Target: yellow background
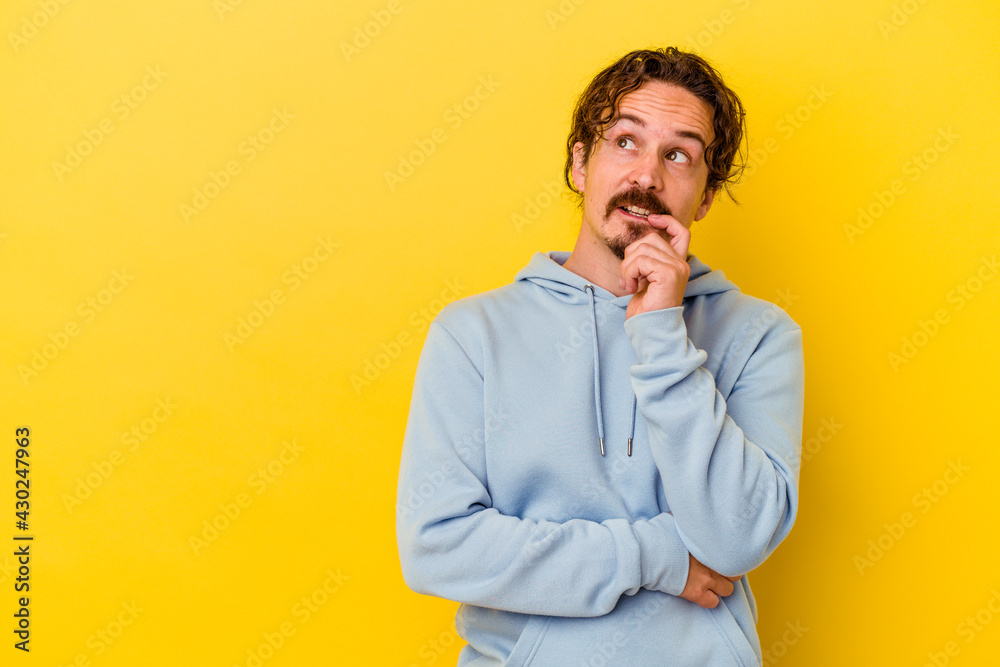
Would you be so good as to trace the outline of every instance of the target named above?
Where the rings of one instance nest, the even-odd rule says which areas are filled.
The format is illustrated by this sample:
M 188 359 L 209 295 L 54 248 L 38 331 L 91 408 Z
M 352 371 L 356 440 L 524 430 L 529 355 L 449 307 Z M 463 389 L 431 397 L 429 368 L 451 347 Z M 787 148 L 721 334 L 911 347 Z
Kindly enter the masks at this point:
M 0 318 L 2 366 L 0 509 L 0 664 L 252 665 L 390 665 L 454 664 L 461 644 L 454 632 L 455 603 L 416 595 L 402 583 L 393 533 L 396 475 L 413 377 L 429 315 L 447 301 L 508 283 L 535 251 L 571 250 L 580 215 L 560 179 L 570 109 L 590 76 L 630 49 L 673 44 L 699 51 L 717 66 L 746 103 L 754 160 L 734 203 L 724 198 L 693 231 L 692 252 L 751 294 L 781 304 L 803 328 L 806 353 L 805 459 L 797 526 L 771 559 L 751 576 L 761 615 L 758 630 L 771 665 L 995 664 L 1000 652 L 997 549 L 1000 280 L 984 263 L 999 250 L 994 179 L 998 143 L 997 4 L 896 0 L 811 3 L 718 0 L 696 3 L 573 1 L 513 2 L 87 2 L 10 0 L 0 6 L 0 189 Z M 31 427 L 31 653 L 13 649 L 14 428 Z M 875 214 L 859 227 L 859 207 Z

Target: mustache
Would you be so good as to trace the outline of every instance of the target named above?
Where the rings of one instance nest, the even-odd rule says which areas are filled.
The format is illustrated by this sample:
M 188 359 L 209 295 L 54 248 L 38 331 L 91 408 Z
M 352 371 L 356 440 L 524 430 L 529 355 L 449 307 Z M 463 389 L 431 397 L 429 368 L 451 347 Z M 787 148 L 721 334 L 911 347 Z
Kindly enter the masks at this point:
M 670 215 L 669 209 L 662 204 L 653 194 L 645 190 L 635 188 L 617 194 L 609 200 L 606 209 L 606 216 L 610 216 L 615 209 L 623 206 L 634 205 L 648 210 L 654 214 L 665 214 Z

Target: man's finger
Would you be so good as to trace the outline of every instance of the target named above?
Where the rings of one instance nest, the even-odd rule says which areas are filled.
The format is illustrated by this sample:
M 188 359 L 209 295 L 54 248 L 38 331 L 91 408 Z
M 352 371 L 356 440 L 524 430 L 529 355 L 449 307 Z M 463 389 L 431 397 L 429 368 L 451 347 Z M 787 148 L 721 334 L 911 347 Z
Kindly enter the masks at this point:
M 734 590 L 734 584 L 727 579 L 722 580 L 724 581 L 719 582 L 714 590 L 720 597 L 726 597 L 730 595 Z
M 686 260 L 690 243 L 690 230 L 682 224 L 674 217 L 667 215 L 650 214 L 647 219 L 653 227 L 664 230 L 672 237 L 669 241 L 670 246 L 674 249 L 681 258 Z
M 625 250 L 625 255 L 621 265 L 624 273 L 626 267 L 641 257 L 645 257 L 662 262 L 675 261 L 679 263 L 686 263 L 686 256 L 679 256 L 675 247 L 674 247 L 653 231 L 628 246 Z
M 672 255 L 678 255 L 677 250 L 673 243 L 673 236 L 669 241 L 656 231 L 652 231 L 630 244 L 625 250 L 626 259 L 630 255 L 645 248 L 653 248 Z M 679 258 L 685 260 L 687 256 Z
M 668 214 L 660 214 L 652 213 L 647 216 L 647 220 L 651 225 L 660 229 L 666 229 L 671 221 L 678 222 L 676 218 Z
M 639 288 L 639 281 L 643 276 L 647 277 L 657 270 L 660 270 L 665 264 L 664 262 L 645 254 L 638 254 L 626 259 L 622 264 L 622 276 L 624 280 L 624 288 L 627 293 L 635 293 Z

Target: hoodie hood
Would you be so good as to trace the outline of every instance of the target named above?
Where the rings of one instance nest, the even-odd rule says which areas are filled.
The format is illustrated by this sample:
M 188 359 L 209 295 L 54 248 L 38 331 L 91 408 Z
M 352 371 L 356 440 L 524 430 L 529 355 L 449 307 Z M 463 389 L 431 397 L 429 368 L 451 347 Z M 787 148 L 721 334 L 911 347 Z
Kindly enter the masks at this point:
M 629 294 L 619 297 L 562 266 L 571 254 L 567 251 L 551 251 L 547 253 L 538 252 L 534 254 L 528 265 L 516 274 L 515 282 L 528 281 L 544 288 L 560 300 L 572 304 L 589 304 L 594 362 L 594 390 L 595 408 L 601 456 L 606 456 L 604 436 L 600 370 L 600 357 L 596 310 L 596 299 L 608 300 L 624 310 L 633 296 Z M 739 289 L 726 278 L 721 270 L 713 270 L 689 252 L 686 258 L 691 270 L 683 299 L 704 295 Z M 633 399 L 631 403 L 630 427 L 626 454 L 631 457 L 637 405 L 637 399 L 633 391 Z
M 584 278 L 564 268 L 563 265 L 570 255 L 570 251 L 551 251 L 546 253 L 540 252 L 535 253 L 528 264 L 516 274 L 515 281 L 526 280 L 543 287 L 561 300 L 572 303 L 583 303 L 589 300 L 586 287 L 590 283 Z M 714 270 L 689 252 L 687 259 L 691 269 L 684 296 L 685 299 L 697 296 L 735 290 L 739 288 L 727 279 L 721 270 Z M 631 294 L 618 297 L 597 285 L 593 285 L 595 295 L 599 298 L 611 301 L 623 308 L 627 307 Z

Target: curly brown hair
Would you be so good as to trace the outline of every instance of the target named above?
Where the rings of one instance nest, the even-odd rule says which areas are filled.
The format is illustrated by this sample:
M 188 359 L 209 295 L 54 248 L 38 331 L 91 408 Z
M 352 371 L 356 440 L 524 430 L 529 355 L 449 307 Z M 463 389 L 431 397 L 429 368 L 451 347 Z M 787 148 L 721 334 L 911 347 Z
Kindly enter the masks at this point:
M 740 99 L 723 81 L 718 72 L 700 56 L 670 47 L 658 50 L 635 50 L 622 57 L 599 73 L 577 101 L 572 118 L 572 128 L 566 143 L 567 153 L 564 171 L 565 180 L 570 190 L 583 197 L 572 181 L 573 147 L 579 141 L 585 146 L 584 165 L 614 117 L 622 97 L 651 80 L 657 80 L 683 87 L 708 104 L 713 110 L 714 139 L 704 153 L 709 171 L 705 189 L 716 190 L 723 186 L 732 199 L 731 187 L 738 181 L 746 165 L 746 153 L 743 146 L 746 136 L 745 111 Z

